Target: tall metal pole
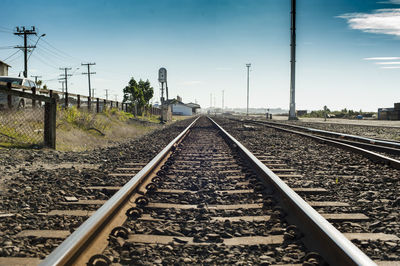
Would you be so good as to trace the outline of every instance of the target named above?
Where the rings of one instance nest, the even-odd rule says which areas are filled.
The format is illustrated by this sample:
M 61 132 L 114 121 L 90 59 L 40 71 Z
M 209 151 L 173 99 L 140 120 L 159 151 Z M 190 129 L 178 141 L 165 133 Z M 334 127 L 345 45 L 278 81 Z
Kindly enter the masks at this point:
M 224 90 L 222 90 L 222 113 L 224 110 Z
M 247 70 L 247 110 L 246 114 L 248 117 L 249 113 L 249 70 L 251 66 L 250 62 L 249 64 L 246 64 Z
M 296 0 L 291 0 L 291 9 L 292 7 L 291 14 L 291 71 L 290 92 L 290 103 L 289 116 L 289 120 L 297 120 L 296 114 L 295 101 L 295 75 L 296 53 Z

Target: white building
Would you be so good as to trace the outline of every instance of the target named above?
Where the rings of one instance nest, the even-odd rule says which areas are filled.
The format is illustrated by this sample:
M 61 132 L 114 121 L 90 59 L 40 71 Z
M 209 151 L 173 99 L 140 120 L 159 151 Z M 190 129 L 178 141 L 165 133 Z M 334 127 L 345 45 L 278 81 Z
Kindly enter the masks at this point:
M 179 96 L 178 95 L 176 99 L 168 100 L 168 104 L 171 105 L 172 109 L 172 114 L 175 115 L 190 116 L 196 114 L 198 110 L 196 109 L 200 109 L 200 105 L 194 103 L 190 103 L 186 104 L 182 102 L 182 98 Z
M 176 101 L 178 102 L 172 104 L 172 114 L 175 115 L 191 116 L 193 114 L 192 112 L 192 108 L 188 106 L 187 107 L 184 103 L 180 102 Z

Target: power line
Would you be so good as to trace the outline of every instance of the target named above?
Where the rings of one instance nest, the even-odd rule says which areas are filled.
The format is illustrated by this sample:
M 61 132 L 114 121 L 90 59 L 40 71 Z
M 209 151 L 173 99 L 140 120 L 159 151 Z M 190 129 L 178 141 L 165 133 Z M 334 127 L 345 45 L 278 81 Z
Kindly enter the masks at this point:
M 57 51 L 58 51 L 63 54 L 67 56 L 75 59 L 76 60 L 80 60 L 78 59 L 73 56 L 72 56 L 69 54 L 57 48 L 48 42 L 49 41 L 43 40 L 44 42 L 45 43 L 49 46 L 56 50 Z
M 37 59 L 43 63 L 44 64 L 52 68 L 57 69 L 58 69 L 58 67 L 49 63 L 45 61 L 37 55 L 39 55 L 37 52 L 33 57 Z
M 1 26 L 0 27 L 3 31 L 8 31 L 9 33 L 13 33 L 13 30 L 12 29 Z
M 88 75 L 88 79 L 89 91 L 89 97 L 91 97 L 91 87 L 90 76 L 94 74 L 96 74 L 96 72 L 90 72 L 90 66 L 95 65 L 97 64 L 95 63 L 84 63 L 80 64 L 83 66 L 87 66 L 87 72 L 83 72 L 82 74 L 84 75 Z
M 21 50 L 18 50 L 5 59 L 2 61 L 6 61 L 7 60 L 19 52 Z

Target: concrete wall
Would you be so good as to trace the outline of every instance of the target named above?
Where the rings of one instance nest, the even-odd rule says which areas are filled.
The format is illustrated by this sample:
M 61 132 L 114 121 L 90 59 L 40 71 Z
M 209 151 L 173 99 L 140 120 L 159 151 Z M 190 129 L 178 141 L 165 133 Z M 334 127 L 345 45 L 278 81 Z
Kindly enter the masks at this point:
M 172 107 L 172 113 L 178 115 L 191 116 L 192 114 L 192 108 L 186 106 L 181 104 L 173 104 Z

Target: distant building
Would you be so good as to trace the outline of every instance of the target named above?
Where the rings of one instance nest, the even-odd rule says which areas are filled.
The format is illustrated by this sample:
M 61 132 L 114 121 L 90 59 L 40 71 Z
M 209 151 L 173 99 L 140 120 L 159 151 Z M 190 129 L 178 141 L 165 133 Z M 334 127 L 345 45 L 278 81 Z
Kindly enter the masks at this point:
M 11 66 L 0 60 L 0 76 L 8 76 L 8 68 L 11 67 Z
M 179 96 L 177 96 L 177 99 L 171 99 L 165 102 L 170 105 L 171 105 L 172 110 L 172 114 L 175 115 L 190 116 L 196 114 L 201 107 L 200 106 L 200 105 L 194 103 L 190 103 L 186 104 L 182 102 L 182 98 Z
M 201 108 L 199 104 L 195 103 L 188 103 L 185 105 L 192 108 L 192 114 L 197 114 L 199 112 L 200 108 Z
M 394 109 L 393 107 L 387 108 L 379 108 L 378 111 L 378 120 L 400 120 L 400 103 L 395 103 L 394 105 Z
M 302 116 L 307 114 L 308 113 L 307 110 L 297 110 L 297 116 Z

